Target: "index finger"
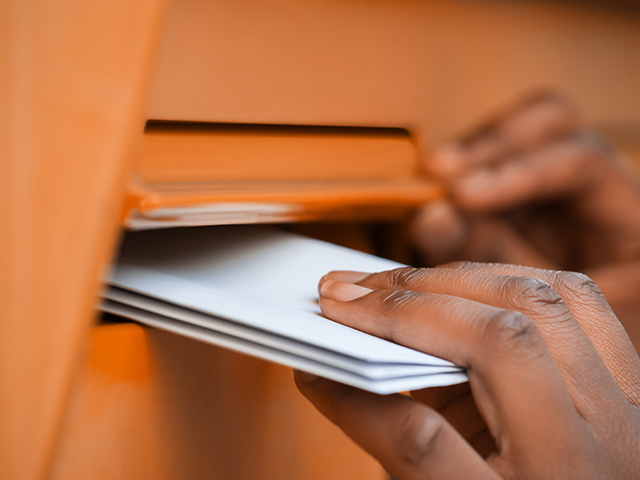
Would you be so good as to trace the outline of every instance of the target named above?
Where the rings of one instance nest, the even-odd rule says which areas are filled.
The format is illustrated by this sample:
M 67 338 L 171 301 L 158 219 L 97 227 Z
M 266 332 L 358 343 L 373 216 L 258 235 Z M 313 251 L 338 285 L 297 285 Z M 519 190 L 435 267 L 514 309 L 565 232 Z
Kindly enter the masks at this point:
M 584 133 L 555 143 L 544 150 L 516 155 L 512 158 L 491 169 L 479 169 L 462 178 L 453 180 L 450 187 L 455 203 L 466 211 L 489 212 L 512 209 L 527 204 L 562 198 L 580 193 L 619 177 L 615 167 L 608 160 L 607 154 L 595 135 Z
M 640 404 L 640 390 L 637 380 L 629 378 L 628 372 L 640 369 L 640 362 L 624 330 L 595 285 L 584 275 L 568 272 L 561 272 L 499 264 L 461 263 L 434 269 L 400 269 L 368 275 L 354 272 L 334 272 L 325 276 L 325 280 L 337 280 L 352 281 L 369 288 L 403 289 L 459 296 L 502 308 L 518 310 L 526 314 L 537 324 L 571 389 L 580 393 L 576 400 L 578 405 L 588 405 L 591 401 L 603 404 L 617 391 L 613 379 L 631 402 Z M 592 371 L 595 375 L 584 375 Z
M 386 289 L 376 290 L 350 301 L 341 290 L 347 284 L 328 281 L 323 285 L 320 305 L 326 316 L 341 323 L 412 348 L 442 357 L 467 368 L 469 378 L 478 406 L 494 437 L 499 449 L 533 462 L 536 455 L 549 458 L 559 454 L 569 458 L 576 454 L 584 435 L 582 423 L 555 363 L 538 330 L 530 319 L 520 313 L 501 309 L 454 296 Z M 544 450 L 549 446 L 537 444 L 534 440 L 547 437 L 551 428 L 563 452 Z

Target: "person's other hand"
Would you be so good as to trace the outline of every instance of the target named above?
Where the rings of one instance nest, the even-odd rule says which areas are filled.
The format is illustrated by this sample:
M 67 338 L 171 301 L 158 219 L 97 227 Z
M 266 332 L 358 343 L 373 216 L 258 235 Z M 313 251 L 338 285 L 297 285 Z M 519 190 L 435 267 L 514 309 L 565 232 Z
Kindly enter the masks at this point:
M 301 391 L 322 412 L 399 479 L 500 479 L 633 479 L 640 477 L 640 362 L 620 324 L 595 285 L 585 275 L 496 264 L 457 264 L 434 269 L 402 269 L 370 275 L 353 272 L 333 272 L 322 279 L 320 303 L 323 313 L 330 319 L 415 349 L 442 357 L 468 369 L 469 385 L 413 392 L 413 399 L 402 395 L 380 396 L 298 372 L 295 379 Z M 440 408 L 441 414 L 427 404 Z
M 426 168 L 448 186 L 449 196 L 447 200 L 425 206 L 411 226 L 412 236 L 428 264 L 434 265 L 459 260 L 509 263 L 543 268 L 582 271 L 595 280 L 627 327 L 634 330 L 627 320 L 640 316 L 640 220 L 640 193 L 635 176 L 617 152 L 583 123 L 574 107 L 567 99 L 555 94 L 539 94 L 516 105 L 462 140 L 438 151 L 427 162 Z M 640 320 L 637 332 L 631 336 L 640 338 Z

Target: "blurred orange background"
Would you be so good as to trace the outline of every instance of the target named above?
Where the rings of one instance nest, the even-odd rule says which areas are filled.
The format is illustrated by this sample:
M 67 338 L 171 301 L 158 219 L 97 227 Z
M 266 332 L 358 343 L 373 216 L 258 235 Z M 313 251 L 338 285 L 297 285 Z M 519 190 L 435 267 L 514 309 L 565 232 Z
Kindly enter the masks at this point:
M 0 177 L 0 206 L 4 220 L 0 244 L 0 477 L 4 479 L 219 478 L 246 479 L 334 479 L 385 478 L 383 470 L 322 418 L 296 392 L 287 369 L 131 324 L 98 322 L 95 306 L 102 278 L 124 228 L 137 220 L 156 223 L 161 208 L 177 208 L 178 217 L 192 207 L 228 205 L 227 220 L 205 216 L 201 223 L 243 222 L 234 205 L 248 202 L 256 211 L 252 221 L 397 221 L 422 202 L 438 197 L 440 188 L 420 173 L 419 164 L 431 148 L 466 130 L 518 96 L 536 89 L 551 88 L 568 93 L 581 107 L 587 119 L 640 165 L 640 6 L 635 2 L 452 0 L 200 0 L 87 1 L 4 0 L 0 5 L 0 142 L 3 168 Z M 152 143 L 162 121 L 189 131 L 212 128 L 206 148 L 220 149 L 219 124 L 252 124 L 227 142 L 237 158 L 222 177 L 221 159 L 201 151 L 189 133 L 172 145 Z M 344 222 L 331 230 L 343 243 L 359 246 L 358 232 Z M 398 134 L 390 155 L 378 157 L 374 176 L 369 158 L 385 138 Z M 264 216 L 258 205 L 293 205 L 284 217 Z M 299 166 L 300 154 L 314 162 L 329 160 L 319 171 L 316 163 Z

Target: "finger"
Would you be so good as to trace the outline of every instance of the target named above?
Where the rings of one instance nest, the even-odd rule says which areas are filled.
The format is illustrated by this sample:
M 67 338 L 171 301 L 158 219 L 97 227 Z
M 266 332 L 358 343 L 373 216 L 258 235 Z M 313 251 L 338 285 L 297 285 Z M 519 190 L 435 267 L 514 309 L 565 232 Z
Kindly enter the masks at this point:
M 499 218 L 487 217 L 466 218 L 449 201 L 439 201 L 426 205 L 413 220 L 409 227 L 409 234 L 425 262 L 431 265 L 436 265 L 462 259 L 483 262 L 498 262 L 532 266 L 540 268 L 554 268 L 554 264 L 542 254 L 513 227 L 511 223 Z
M 616 391 L 614 380 L 610 376 L 608 382 L 602 380 L 603 375 L 607 378 L 607 369 L 595 348 L 583 331 L 567 306 L 549 284 L 534 278 L 504 275 L 472 269 L 422 269 L 404 268 L 372 275 L 360 281 L 361 288 L 403 290 L 449 295 L 464 298 L 503 309 L 522 312 L 535 322 L 555 360 L 576 406 L 581 413 L 595 404 L 604 407 Z M 347 287 L 352 290 L 356 285 Z
M 345 283 L 328 280 L 322 285 L 320 306 L 327 317 L 346 325 L 409 347 L 447 359 L 466 368 L 478 406 L 500 448 L 508 445 L 527 459 L 539 447 L 530 443 L 532 438 L 542 438 L 549 433 L 548 428 L 552 428 L 563 445 L 574 445 L 562 454 L 571 455 L 573 446 L 578 445 L 583 434 L 575 408 L 557 368 L 539 332 L 531 320 L 517 312 L 504 310 L 457 297 L 399 290 L 375 290 L 351 301 L 339 292 Z M 555 455 L 555 453 L 538 451 L 534 454 Z
M 496 126 L 501 136 L 510 139 L 518 151 L 529 151 L 545 144 L 575 133 L 584 126 L 577 109 L 566 97 L 551 93 L 548 93 L 532 97 L 517 107 L 509 114 L 503 117 Z
M 606 302 L 595 286 L 580 274 L 542 270 L 510 265 L 462 263 L 457 269 L 446 268 L 430 269 L 401 269 L 371 275 L 360 280 L 358 284 L 371 288 L 383 288 L 404 289 L 459 296 L 506 309 L 514 309 L 525 314 L 537 324 L 563 376 L 570 386 L 570 391 L 580 393 L 574 398 L 579 410 L 583 410 L 592 402 L 604 405 L 616 391 L 612 382 L 601 380 L 606 367 L 626 395 L 635 402 L 640 401 L 635 382 L 629 382 L 628 372 L 640 365 L 622 327 L 616 320 Z M 614 349 L 616 343 L 622 346 L 622 353 Z M 329 275 L 326 279 L 335 279 Z M 603 322 L 607 317 L 611 321 Z
M 418 213 L 409 225 L 409 234 L 422 255 L 430 264 L 439 264 L 462 258 L 458 256 L 463 249 L 469 242 L 471 222 L 460 213 L 449 200 L 441 200 L 426 204 Z
M 436 151 L 426 168 L 436 175 L 447 179 L 480 167 L 492 166 L 512 157 L 519 152 L 528 152 L 552 141 L 576 133 L 582 126 L 577 110 L 566 98 L 550 92 L 545 92 L 530 97 L 510 108 L 465 137 L 457 144 L 449 145 Z
M 465 154 L 470 165 L 474 167 L 493 164 L 506 158 L 517 152 L 525 152 L 530 151 L 554 140 L 577 133 L 582 124 L 576 108 L 567 98 L 551 92 L 543 92 L 526 98 L 506 111 L 464 140 Z
M 604 157 L 602 152 L 583 136 L 559 142 L 542 151 L 522 156 L 516 160 L 505 162 L 493 169 L 480 169 L 465 177 L 454 181 L 451 185 L 451 193 L 455 203 L 464 211 L 475 212 L 492 212 L 506 210 L 529 204 L 567 197 L 587 190 L 606 178 L 611 177 L 614 171 Z
M 437 412 L 402 395 L 380 396 L 342 385 L 325 379 L 311 378 L 305 374 L 297 373 L 295 378 L 299 389 L 318 409 L 364 449 L 380 461 L 385 468 L 399 478 L 410 479 L 439 478 L 444 480 L 465 478 L 497 479 L 498 477 L 479 456 Z
M 629 375 L 640 368 L 640 360 L 626 332 L 611 309 L 598 286 L 586 275 L 574 272 L 550 271 L 513 265 L 462 263 L 457 268 L 478 270 L 503 275 L 518 275 L 541 279 L 549 284 L 562 298 L 595 348 L 619 387 L 632 404 L 640 405 L 640 379 Z
M 398 288 L 461 296 L 493 305 L 500 308 L 515 309 L 528 315 L 539 327 L 565 378 L 586 398 L 605 403 L 615 391 L 608 382 L 597 380 L 594 384 L 585 381 L 590 378 L 600 379 L 601 375 L 588 375 L 591 370 L 597 372 L 604 365 L 630 401 L 637 405 L 640 401 L 640 388 L 638 380 L 629 378 L 629 373 L 640 367 L 640 361 L 623 328 L 617 320 L 598 288 L 588 277 L 577 273 L 550 271 L 511 265 L 461 263 L 458 267 L 459 273 L 451 273 L 451 268 L 428 269 L 403 269 L 371 275 L 360 280 L 358 284 L 372 288 Z M 534 279 L 542 280 L 545 284 L 538 284 Z M 328 274 L 327 279 L 336 279 Z
M 455 260 L 462 259 L 476 261 L 509 263 L 532 266 L 540 268 L 553 268 L 554 264 L 532 245 L 530 241 L 517 231 L 511 223 L 506 220 L 499 218 L 486 217 L 474 219 L 471 223 L 469 238 Z

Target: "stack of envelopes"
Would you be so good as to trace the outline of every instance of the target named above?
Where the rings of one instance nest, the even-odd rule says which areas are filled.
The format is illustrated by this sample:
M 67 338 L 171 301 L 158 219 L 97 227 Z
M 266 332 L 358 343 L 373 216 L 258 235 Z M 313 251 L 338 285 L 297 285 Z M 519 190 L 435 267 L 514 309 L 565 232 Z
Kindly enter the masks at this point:
M 318 280 L 330 270 L 351 270 L 369 272 L 388 270 L 402 266 L 394 262 L 298 235 L 261 226 L 234 226 L 226 227 L 186 228 L 127 233 L 118 263 L 112 269 L 103 295 L 102 310 L 132 319 L 150 326 L 312 373 L 376 393 L 387 393 L 466 382 L 466 372 L 449 362 L 364 333 L 334 322 L 322 316 L 317 301 Z

